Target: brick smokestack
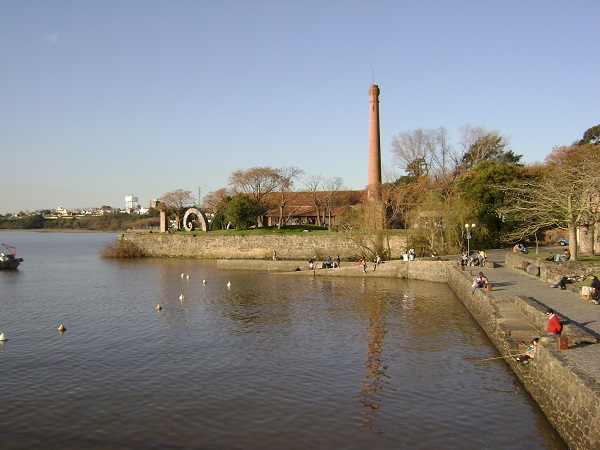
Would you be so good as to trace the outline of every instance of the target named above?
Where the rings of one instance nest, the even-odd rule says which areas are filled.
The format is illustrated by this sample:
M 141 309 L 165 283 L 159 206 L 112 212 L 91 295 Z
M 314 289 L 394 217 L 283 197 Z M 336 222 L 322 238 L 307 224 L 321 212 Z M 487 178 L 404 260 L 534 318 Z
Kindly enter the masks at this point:
M 369 87 L 369 149 L 368 172 L 368 195 L 369 199 L 374 199 L 379 198 L 381 179 L 381 164 L 380 141 L 379 108 L 379 97 L 380 89 L 376 84 Z

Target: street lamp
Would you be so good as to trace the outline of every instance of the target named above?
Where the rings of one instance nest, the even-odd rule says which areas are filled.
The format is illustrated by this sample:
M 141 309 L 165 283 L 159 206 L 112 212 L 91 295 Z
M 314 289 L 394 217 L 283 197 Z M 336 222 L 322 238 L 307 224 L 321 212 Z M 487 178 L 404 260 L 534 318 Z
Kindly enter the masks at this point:
M 472 238 L 472 234 L 471 234 L 474 229 L 476 225 L 474 223 L 470 224 L 466 223 L 468 224 L 465 224 L 465 229 L 466 227 L 467 232 L 466 236 L 468 244 L 468 251 L 467 253 L 469 257 L 470 255 L 470 239 Z

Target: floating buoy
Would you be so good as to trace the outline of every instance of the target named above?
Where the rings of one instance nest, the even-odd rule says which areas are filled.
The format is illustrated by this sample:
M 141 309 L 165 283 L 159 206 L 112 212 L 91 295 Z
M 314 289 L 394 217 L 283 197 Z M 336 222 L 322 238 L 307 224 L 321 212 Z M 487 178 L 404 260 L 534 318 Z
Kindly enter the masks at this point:
M 230 280 L 227 284 L 227 287 L 231 287 L 231 283 Z
M 7 340 L 6 336 L 5 335 L 3 331 L 1 334 L 0 332 L 0 341 L 2 342 Z
M 182 301 L 183 301 L 185 297 L 184 296 L 182 293 L 179 297 L 179 300 Z
M 184 278 L 185 276 L 185 274 L 183 273 L 181 273 L 181 278 Z
M 206 280 L 204 279 L 202 283 L 205 284 L 206 284 Z
M 60 324 L 59 328 L 58 326 L 58 331 L 62 333 L 62 332 L 66 331 L 66 326 L 65 328 L 63 324 Z
M 155 309 L 158 311 L 161 311 L 162 309 L 162 308 L 160 304 L 158 304 Z

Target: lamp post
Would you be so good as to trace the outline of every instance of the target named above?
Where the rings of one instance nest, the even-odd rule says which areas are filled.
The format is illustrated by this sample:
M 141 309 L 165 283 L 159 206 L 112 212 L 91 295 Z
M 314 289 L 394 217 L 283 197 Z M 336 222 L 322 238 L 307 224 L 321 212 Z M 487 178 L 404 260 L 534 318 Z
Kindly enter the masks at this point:
M 466 223 L 468 224 L 465 224 L 466 232 L 467 233 L 466 236 L 468 244 L 468 252 L 467 250 L 468 256 L 470 256 L 470 241 L 472 237 L 472 230 L 473 232 L 476 225 L 474 223 L 470 224 Z

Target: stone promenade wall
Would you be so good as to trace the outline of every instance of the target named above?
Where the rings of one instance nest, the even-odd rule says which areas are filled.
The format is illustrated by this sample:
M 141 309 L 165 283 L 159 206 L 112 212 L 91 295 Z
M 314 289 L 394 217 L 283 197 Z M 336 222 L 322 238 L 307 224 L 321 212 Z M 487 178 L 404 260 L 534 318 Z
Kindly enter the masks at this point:
M 284 235 L 278 234 L 268 235 L 244 236 L 240 235 L 234 236 L 189 235 L 150 233 L 143 234 L 133 233 L 121 235 L 121 239 L 135 243 L 141 247 L 147 255 L 154 257 L 194 258 L 211 259 L 272 259 L 273 249 L 277 252 L 278 259 L 291 260 L 307 260 L 311 257 L 318 261 L 324 261 L 330 255 L 333 259 L 338 255 L 344 260 L 353 259 L 365 253 L 369 256 L 357 241 L 345 233 L 340 233 L 328 235 L 316 235 L 309 232 L 295 235 Z M 406 238 L 392 235 L 389 239 L 389 249 L 393 259 L 399 258 L 406 250 Z M 366 246 L 373 247 L 368 242 Z
M 595 380 L 573 365 L 558 347 L 557 338 L 541 337 L 534 364 L 522 365 L 510 356 L 505 359 L 513 371 L 570 448 L 575 449 L 585 449 L 600 448 L 600 387 Z M 495 299 L 492 293 L 479 288 L 473 296 L 470 292 L 471 279 L 452 266 L 448 275 L 448 283 L 486 333 L 503 356 L 509 356 L 521 351 L 511 337 L 511 331 L 503 323 L 497 304 L 500 300 Z M 544 327 L 545 323 L 544 308 L 523 297 L 516 297 L 510 301 L 520 304 L 522 313 L 530 317 L 531 323 L 539 329 L 541 335 L 545 334 Z M 596 340 L 584 337 L 587 333 L 580 329 L 567 330 L 569 335 L 579 335 L 579 341 Z
M 524 255 L 519 253 L 507 252 L 505 261 L 508 267 L 523 268 L 523 263 L 531 265 L 523 271 L 533 276 L 539 276 L 542 280 L 554 283 L 558 281 L 562 276 L 575 275 L 585 272 L 587 274 L 591 272 L 596 272 L 600 271 L 600 265 L 596 262 L 592 263 L 572 262 L 555 262 L 537 258 L 531 254 Z

